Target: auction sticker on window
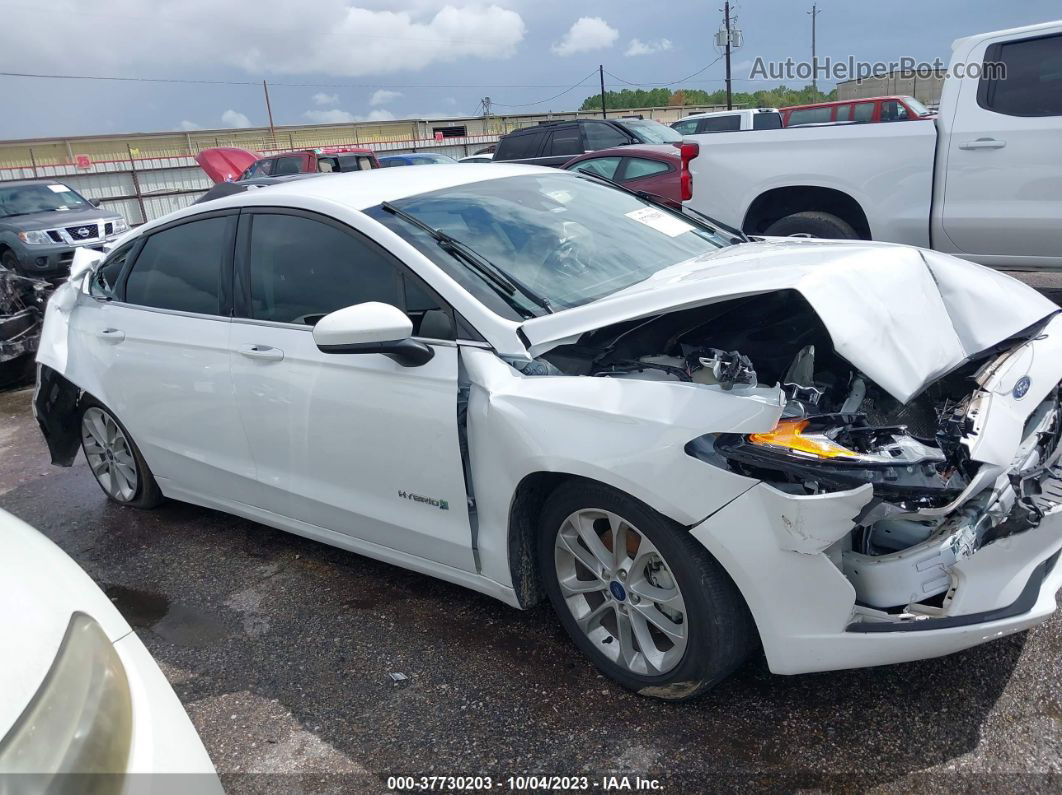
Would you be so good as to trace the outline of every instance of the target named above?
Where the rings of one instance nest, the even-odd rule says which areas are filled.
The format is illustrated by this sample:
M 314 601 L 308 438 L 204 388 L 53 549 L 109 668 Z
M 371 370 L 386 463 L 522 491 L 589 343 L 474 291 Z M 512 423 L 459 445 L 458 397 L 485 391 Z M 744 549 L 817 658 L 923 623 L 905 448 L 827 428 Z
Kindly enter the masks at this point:
M 670 237 L 674 237 L 693 230 L 693 226 L 680 218 L 653 207 L 645 207 L 625 214 L 627 217 L 646 225 Z

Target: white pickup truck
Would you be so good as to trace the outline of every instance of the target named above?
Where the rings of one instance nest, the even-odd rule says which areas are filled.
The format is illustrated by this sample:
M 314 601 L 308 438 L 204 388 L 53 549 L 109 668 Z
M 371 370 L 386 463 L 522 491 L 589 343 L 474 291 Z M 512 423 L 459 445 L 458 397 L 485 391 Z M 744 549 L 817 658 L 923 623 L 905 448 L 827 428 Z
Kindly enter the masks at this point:
M 956 40 L 937 120 L 793 128 L 688 136 L 700 144 L 700 155 L 691 162 L 693 197 L 686 205 L 751 234 L 871 239 L 916 245 L 954 254 L 989 266 L 1019 269 L 1062 268 L 1062 20 Z M 1004 64 L 1005 78 L 982 69 L 980 77 L 968 75 L 970 65 Z

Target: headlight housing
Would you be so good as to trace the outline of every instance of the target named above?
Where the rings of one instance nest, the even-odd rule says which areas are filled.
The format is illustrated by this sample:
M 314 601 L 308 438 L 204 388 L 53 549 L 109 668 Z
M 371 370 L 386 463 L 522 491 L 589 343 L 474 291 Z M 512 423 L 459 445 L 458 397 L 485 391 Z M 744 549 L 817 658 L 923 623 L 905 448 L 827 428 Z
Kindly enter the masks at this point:
M 114 233 L 123 233 L 129 230 L 129 226 L 127 222 L 124 218 L 119 217 L 114 220 L 112 229 Z
M 32 230 L 30 231 L 22 231 L 18 232 L 18 238 L 24 243 L 31 245 L 39 245 L 54 244 L 54 242 L 45 230 Z
M 32 789 L 41 784 L 39 774 L 125 774 L 132 737 L 132 702 L 127 676 L 117 652 L 100 625 L 86 613 L 76 612 L 72 617 L 57 655 L 41 686 L 0 744 L 0 773 L 38 773 L 26 779 L 26 786 Z M 85 786 L 93 793 L 118 792 L 124 784 L 120 775 L 90 777 Z

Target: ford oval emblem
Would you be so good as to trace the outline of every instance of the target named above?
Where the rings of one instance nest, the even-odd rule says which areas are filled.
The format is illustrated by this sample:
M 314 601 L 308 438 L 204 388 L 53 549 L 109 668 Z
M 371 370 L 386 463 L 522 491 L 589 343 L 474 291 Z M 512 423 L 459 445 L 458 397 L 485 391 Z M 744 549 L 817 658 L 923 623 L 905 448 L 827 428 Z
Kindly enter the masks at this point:
M 1027 376 L 1022 376 L 1016 383 L 1012 391 L 1013 397 L 1016 399 L 1022 399 L 1029 391 L 1031 384 L 1031 379 Z

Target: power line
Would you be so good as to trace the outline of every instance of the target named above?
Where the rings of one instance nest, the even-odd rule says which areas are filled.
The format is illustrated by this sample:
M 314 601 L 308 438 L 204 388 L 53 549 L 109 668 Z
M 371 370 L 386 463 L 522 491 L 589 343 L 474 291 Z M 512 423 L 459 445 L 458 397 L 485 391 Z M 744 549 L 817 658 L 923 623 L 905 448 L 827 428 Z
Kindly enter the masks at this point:
M 527 103 L 513 104 L 494 102 L 492 104 L 502 107 L 516 108 L 523 107 L 528 107 L 545 103 L 558 98 L 568 93 L 581 85 L 599 72 L 596 69 L 582 79 L 565 90 L 553 96 L 533 102 Z
M 725 56 L 721 55 L 699 70 L 687 76 L 674 81 L 664 82 L 639 83 L 626 80 L 605 69 L 607 74 L 625 84 L 637 87 L 666 87 L 689 81 L 692 78 L 701 74 L 721 60 Z

